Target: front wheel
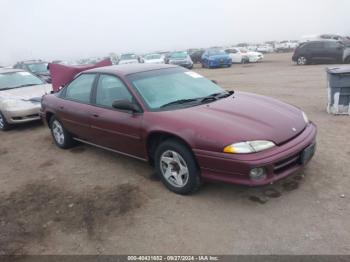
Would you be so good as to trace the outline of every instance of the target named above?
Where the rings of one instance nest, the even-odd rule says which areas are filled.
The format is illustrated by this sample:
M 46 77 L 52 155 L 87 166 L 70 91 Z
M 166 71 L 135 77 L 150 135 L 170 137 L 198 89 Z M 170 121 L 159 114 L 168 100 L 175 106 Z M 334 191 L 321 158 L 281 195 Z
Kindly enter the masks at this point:
M 2 113 L 0 111 L 0 129 L 1 131 L 5 131 L 9 129 L 10 129 L 10 123 L 9 125 L 6 119 Z
M 55 144 L 59 147 L 63 149 L 67 149 L 73 147 L 75 144 L 75 142 L 73 138 L 69 132 L 64 128 L 62 124 L 56 117 L 52 117 L 50 121 L 50 125 L 51 133 L 53 137 Z
M 193 193 L 199 189 L 201 182 L 199 173 L 199 169 L 192 153 L 184 144 L 175 140 L 171 139 L 167 140 L 160 144 L 155 153 L 155 158 L 156 170 L 164 185 L 171 191 L 175 193 L 184 195 Z
M 303 56 L 299 56 L 297 59 L 297 64 L 300 65 L 307 65 L 308 63 L 308 62 L 307 58 Z

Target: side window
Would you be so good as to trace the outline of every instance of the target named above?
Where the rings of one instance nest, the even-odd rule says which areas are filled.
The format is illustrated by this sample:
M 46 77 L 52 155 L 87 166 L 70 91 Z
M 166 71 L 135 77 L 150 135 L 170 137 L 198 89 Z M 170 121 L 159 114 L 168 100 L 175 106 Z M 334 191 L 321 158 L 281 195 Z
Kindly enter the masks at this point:
M 309 46 L 312 48 L 319 49 L 324 48 L 324 43 L 322 42 L 317 42 L 313 43 Z
M 81 75 L 71 82 L 67 88 L 65 98 L 70 99 L 84 103 L 90 103 L 90 96 L 94 80 L 96 75 L 94 74 L 83 74 Z
M 117 100 L 126 100 L 130 102 L 134 101 L 132 96 L 127 88 L 120 79 L 114 76 L 108 75 L 100 75 L 100 76 L 97 87 L 96 96 L 96 104 L 99 105 L 108 107 L 112 107 L 113 102 Z
M 326 48 L 334 49 L 340 46 L 340 44 L 334 41 L 330 41 L 325 43 Z

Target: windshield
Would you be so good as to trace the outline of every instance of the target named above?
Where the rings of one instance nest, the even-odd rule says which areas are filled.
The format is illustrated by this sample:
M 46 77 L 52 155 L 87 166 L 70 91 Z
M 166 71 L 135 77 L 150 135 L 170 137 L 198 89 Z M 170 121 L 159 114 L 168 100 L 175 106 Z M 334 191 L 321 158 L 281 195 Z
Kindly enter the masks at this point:
M 137 56 L 134 54 L 122 54 L 120 58 L 120 60 L 126 60 L 137 59 Z
M 48 73 L 48 68 L 47 70 L 48 63 L 34 63 L 32 64 L 26 64 L 26 66 L 30 72 L 37 73 Z
M 187 57 L 187 53 L 185 52 L 174 52 L 176 53 L 172 53 L 170 56 L 171 59 L 183 59 Z
M 208 53 L 210 56 L 215 55 L 224 55 L 227 53 L 223 50 L 209 50 Z
M 0 74 L 0 90 L 25 86 L 37 85 L 44 84 L 44 82 L 39 78 L 35 76 L 28 72 L 12 72 L 10 73 L 6 73 Z
M 196 99 L 208 96 L 215 93 L 225 92 L 225 91 L 211 81 L 192 71 L 188 71 L 181 68 L 171 68 L 138 73 L 129 76 L 129 79 L 146 104 L 148 108 L 155 110 L 159 109 L 162 106 L 177 100 L 190 99 Z
M 161 55 L 157 54 L 150 54 L 152 55 L 147 55 L 143 58 L 146 60 L 156 59 L 160 59 L 161 57 Z

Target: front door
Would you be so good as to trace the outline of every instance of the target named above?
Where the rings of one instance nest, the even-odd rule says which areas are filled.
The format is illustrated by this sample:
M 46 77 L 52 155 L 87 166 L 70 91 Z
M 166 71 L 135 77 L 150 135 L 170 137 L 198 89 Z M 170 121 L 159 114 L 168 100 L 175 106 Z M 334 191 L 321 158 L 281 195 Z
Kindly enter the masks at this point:
M 94 97 L 94 102 L 95 106 L 93 111 L 91 111 L 91 128 L 93 131 L 93 143 L 105 147 L 130 155 L 142 158 L 145 158 L 144 146 L 141 136 L 141 129 L 143 114 L 137 114 L 127 111 L 117 110 L 112 107 L 113 102 L 117 100 L 125 100 L 136 103 L 132 95 L 122 81 L 117 77 L 113 75 L 101 74 L 98 80 Z

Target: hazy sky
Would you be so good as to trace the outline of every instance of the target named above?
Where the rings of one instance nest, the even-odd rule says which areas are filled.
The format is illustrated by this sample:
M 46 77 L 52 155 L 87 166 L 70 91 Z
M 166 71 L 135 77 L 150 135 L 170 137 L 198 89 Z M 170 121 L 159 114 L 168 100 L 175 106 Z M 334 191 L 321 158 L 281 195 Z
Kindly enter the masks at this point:
M 131 51 L 136 52 L 145 52 L 157 50 L 169 50 L 232 44 L 240 42 L 254 42 L 270 40 L 300 39 L 300 36 L 321 33 L 336 33 L 350 35 L 350 0 L 251 0 L 245 1 L 223 0 L 83 0 L 0 0 L 0 64 L 5 65 L 19 60 L 36 58 L 69 60 L 94 56 L 104 56 L 111 52 L 119 53 Z

